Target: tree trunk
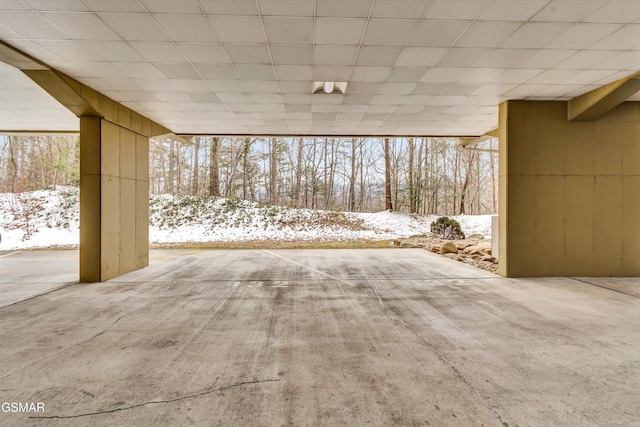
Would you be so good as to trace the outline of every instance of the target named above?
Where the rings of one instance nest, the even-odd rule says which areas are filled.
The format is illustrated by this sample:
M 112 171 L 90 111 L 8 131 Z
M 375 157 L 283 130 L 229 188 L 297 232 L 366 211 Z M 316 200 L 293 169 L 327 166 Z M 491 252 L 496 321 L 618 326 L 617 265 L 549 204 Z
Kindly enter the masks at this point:
M 408 138 L 408 182 L 409 204 L 409 213 L 411 214 L 415 213 L 416 208 L 415 197 L 414 168 L 414 138 Z
M 315 162 L 317 154 L 317 144 L 318 142 L 316 138 L 314 138 L 313 147 L 312 167 L 311 186 L 311 208 L 316 210 L 317 204 L 318 174 L 318 170 L 320 162 L 319 160 L 317 165 Z
M 356 205 L 355 186 L 357 169 L 356 166 L 356 149 L 357 147 L 356 142 L 356 138 L 351 138 L 351 168 L 349 180 L 349 190 L 348 207 L 349 211 L 354 212 L 356 209 Z
M 181 144 L 177 141 L 175 142 L 176 146 L 176 171 L 177 177 L 176 194 L 181 194 L 182 190 L 182 163 L 181 148 Z
M 330 165 L 329 183 L 327 187 L 327 194 L 328 192 L 327 198 L 328 202 L 327 205 L 327 209 L 333 209 L 333 201 L 335 180 L 336 160 L 335 156 L 336 152 L 335 147 L 335 138 L 331 138 L 331 148 Z
M 270 203 L 274 205 L 278 203 L 277 190 L 277 138 L 270 138 L 270 174 L 269 191 L 269 195 Z
M 168 181 L 169 179 L 168 186 L 168 190 L 170 194 L 174 194 L 175 172 L 175 149 L 174 144 L 175 144 L 173 140 L 169 140 L 169 160 Z
M 363 141 L 360 141 L 359 148 L 359 165 L 360 173 L 359 171 L 360 177 L 360 190 L 358 204 L 358 208 L 359 212 L 364 212 L 365 187 L 365 183 L 364 164 L 365 159 L 363 146 L 364 146 Z
M 10 136 L 8 136 L 9 152 L 9 160 L 10 168 L 9 166 L 10 186 L 11 192 L 17 192 L 17 183 L 18 167 L 15 155 L 14 139 Z
M 303 142 L 303 138 L 299 138 L 298 143 L 297 160 L 295 176 L 295 181 L 294 196 L 295 200 L 294 207 L 298 208 L 301 204 L 301 186 L 303 158 L 303 149 L 304 147 Z
M 390 147 L 390 143 L 389 138 L 384 138 L 384 147 L 385 169 L 385 210 L 393 210 L 392 198 L 391 191 L 391 170 Z
M 465 209 L 466 194 L 469 183 L 469 177 L 471 169 L 472 169 L 475 156 L 475 152 L 469 152 L 468 157 L 467 167 L 465 173 L 465 177 L 462 186 L 460 194 L 460 204 L 459 215 L 466 214 Z
M 211 140 L 210 150 L 209 179 L 209 196 L 220 197 L 220 180 L 219 175 L 220 139 L 217 137 L 213 137 Z
M 422 174 L 424 162 L 423 163 L 423 158 L 424 140 L 421 138 L 417 153 L 416 172 L 416 176 L 415 181 L 416 183 L 414 191 L 415 203 L 416 208 L 415 211 L 419 214 L 424 212 L 422 205 L 422 193 L 423 181 Z
M 324 162 L 323 167 L 323 171 L 324 201 L 324 209 L 327 209 L 328 201 L 328 144 L 328 139 L 326 138 L 324 139 L 323 154 Z
M 243 178 L 242 198 L 246 200 L 248 195 L 249 179 L 249 156 L 251 148 L 251 141 L 249 138 L 245 138 L 243 142 L 243 150 L 242 154 L 243 158 L 243 175 L 242 180 Z
M 194 140 L 193 168 L 192 191 L 192 195 L 198 195 L 199 189 L 199 159 L 200 141 L 200 137 L 195 137 Z

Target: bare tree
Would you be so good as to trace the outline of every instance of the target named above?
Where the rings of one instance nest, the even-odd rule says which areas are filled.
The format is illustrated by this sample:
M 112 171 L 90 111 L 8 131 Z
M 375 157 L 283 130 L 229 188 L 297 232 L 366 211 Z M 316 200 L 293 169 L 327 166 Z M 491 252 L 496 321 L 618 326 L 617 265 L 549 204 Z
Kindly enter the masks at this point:
M 415 213 L 416 209 L 415 198 L 416 200 L 415 194 L 414 171 L 414 164 L 415 146 L 413 138 L 408 138 L 408 183 L 409 213 Z
M 15 154 L 14 143 L 14 139 L 10 136 L 8 136 L 9 154 L 9 186 L 12 192 L 17 192 L 17 186 L 18 166 Z
M 357 150 L 356 138 L 351 138 L 351 166 L 349 180 L 349 186 L 348 209 L 352 212 L 356 210 L 356 200 L 355 187 L 357 170 L 356 163 L 356 156 Z
M 242 178 L 243 182 L 242 189 L 242 198 L 247 200 L 247 194 L 249 187 L 250 174 L 249 165 L 250 161 L 249 157 L 251 149 L 252 142 L 250 138 L 245 138 L 243 142 L 242 153 L 243 171 Z
M 392 198 L 391 191 L 391 164 L 390 147 L 390 143 L 389 138 L 384 138 L 384 149 L 385 171 L 385 210 L 393 210 Z
M 277 159 L 277 138 L 270 138 L 270 163 L 269 196 L 269 201 L 274 205 L 278 203 L 277 184 L 277 179 L 278 173 L 277 166 L 278 168 Z
M 200 137 L 194 137 L 193 164 L 193 170 L 192 187 L 191 194 L 196 196 L 199 192 L 199 161 L 200 141 Z
M 301 203 L 301 187 L 302 175 L 303 157 L 304 143 L 303 138 L 298 138 L 298 146 L 296 162 L 295 183 L 294 192 L 293 196 L 295 199 L 294 207 L 299 207 Z
M 220 196 L 220 182 L 219 171 L 220 149 L 220 141 L 219 137 L 212 137 L 211 140 L 210 149 L 209 172 L 209 196 Z
M 467 162 L 465 170 L 465 175 L 464 180 L 461 187 L 460 196 L 460 203 L 459 214 L 465 214 L 465 205 L 468 187 L 470 182 L 470 177 L 475 159 L 475 152 L 471 151 L 466 151 L 467 155 Z

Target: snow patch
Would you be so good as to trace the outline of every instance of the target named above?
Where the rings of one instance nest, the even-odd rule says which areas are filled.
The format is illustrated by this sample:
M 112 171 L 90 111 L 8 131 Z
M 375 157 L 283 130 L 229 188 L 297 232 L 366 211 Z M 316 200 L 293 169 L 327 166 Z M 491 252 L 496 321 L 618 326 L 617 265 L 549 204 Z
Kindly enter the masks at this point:
M 421 216 L 385 211 L 374 213 L 348 213 L 287 208 L 238 199 L 161 195 L 152 195 L 150 199 L 150 224 L 149 237 L 151 243 L 171 243 L 225 241 L 280 240 L 345 241 L 360 239 L 385 240 L 426 233 L 437 216 Z M 0 230 L 2 237 L 0 250 L 35 248 L 77 246 L 79 242 L 79 193 L 76 187 L 60 187 L 56 190 L 44 190 L 19 194 L 0 194 Z M 462 215 L 452 217 L 460 223 L 465 235 L 478 234 L 491 237 L 491 215 Z M 25 232 L 24 215 L 27 208 L 29 226 L 33 232 Z

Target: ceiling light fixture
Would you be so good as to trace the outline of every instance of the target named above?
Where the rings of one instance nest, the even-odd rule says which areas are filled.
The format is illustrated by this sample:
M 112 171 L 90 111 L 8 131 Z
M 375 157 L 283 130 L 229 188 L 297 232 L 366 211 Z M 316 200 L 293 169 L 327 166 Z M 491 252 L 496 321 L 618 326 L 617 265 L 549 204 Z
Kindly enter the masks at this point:
M 333 92 L 334 90 L 335 83 L 333 82 L 324 82 L 323 89 L 325 93 L 329 94 Z
M 313 82 L 312 91 L 313 94 L 323 93 L 326 94 L 345 94 L 347 86 L 347 82 L 320 81 Z

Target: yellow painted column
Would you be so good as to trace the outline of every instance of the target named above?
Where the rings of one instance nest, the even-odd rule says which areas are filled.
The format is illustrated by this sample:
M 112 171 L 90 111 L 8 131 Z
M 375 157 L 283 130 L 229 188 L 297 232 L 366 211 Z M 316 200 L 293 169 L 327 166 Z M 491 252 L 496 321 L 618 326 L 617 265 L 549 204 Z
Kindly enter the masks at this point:
M 148 175 L 149 141 L 147 137 L 106 120 L 95 117 L 80 117 L 80 282 L 97 282 L 104 281 L 148 265 Z
M 535 276 L 640 276 L 640 103 L 627 101 L 599 119 L 588 121 L 567 121 L 567 102 L 507 101 L 500 106 L 499 133 L 500 142 L 499 239 L 499 274 L 511 277 Z

